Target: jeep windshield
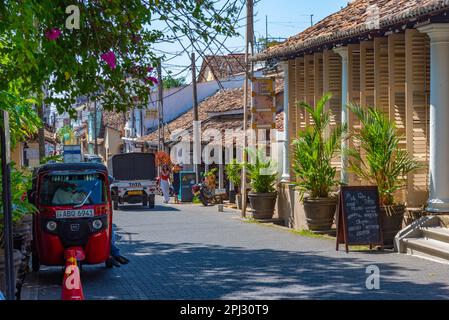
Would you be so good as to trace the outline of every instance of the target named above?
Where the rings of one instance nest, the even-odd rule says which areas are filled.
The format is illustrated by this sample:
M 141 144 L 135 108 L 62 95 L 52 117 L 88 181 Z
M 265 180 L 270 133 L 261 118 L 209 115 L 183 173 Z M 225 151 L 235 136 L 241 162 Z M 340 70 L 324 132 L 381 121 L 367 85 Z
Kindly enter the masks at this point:
M 44 177 L 40 187 L 40 204 L 48 206 L 75 206 L 83 204 L 88 205 L 104 204 L 106 201 L 106 193 L 107 191 L 104 184 L 103 176 L 94 172 L 93 174 L 49 174 Z

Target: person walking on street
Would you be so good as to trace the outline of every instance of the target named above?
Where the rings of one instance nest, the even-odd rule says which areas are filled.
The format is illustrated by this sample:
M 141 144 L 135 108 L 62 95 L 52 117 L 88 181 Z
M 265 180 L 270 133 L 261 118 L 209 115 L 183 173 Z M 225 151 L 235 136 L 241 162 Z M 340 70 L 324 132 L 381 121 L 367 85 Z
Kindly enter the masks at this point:
M 169 165 L 164 164 L 162 167 L 160 179 L 160 186 L 162 190 L 164 199 L 164 203 L 166 204 L 169 202 L 170 198 L 169 186 L 170 170 L 168 166 Z
M 175 164 L 172 170 L 173 174 L 173 180 L 172 184 L 174 192 L 174 200 L 176 204 L 179 204 L 179 198 L 178 198 L 180 186 L 180 172 L 182 168 L 183 167 L 177 164 Z

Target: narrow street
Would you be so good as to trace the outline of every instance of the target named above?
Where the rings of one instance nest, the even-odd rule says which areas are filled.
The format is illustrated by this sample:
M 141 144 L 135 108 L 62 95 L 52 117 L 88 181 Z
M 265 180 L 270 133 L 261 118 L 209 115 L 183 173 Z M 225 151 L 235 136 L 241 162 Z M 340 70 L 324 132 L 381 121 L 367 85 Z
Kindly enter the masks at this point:
M 197 205 L 160 205 L 162 200 L 158 198 L 155 210 L 144 210 L 137 206 L 129 206 L 115 213 L 114 220 L 118 230 L 119 239 L 118 244 L 123 255 L 132 261 L 121 268 L 105 269 L 103 265 L 83 267 L 82 278 L 86 299 L 382 299 L 447 299 L 449 292 L 449 271 L 446 265 L 394 253 L 336 252 L 334 241 L 326 239 L 314 239 L 297 235 L 282 228 L 265 226 L 241 221 L 238 212 L 228 209 L 219 214 L 217 207 L 204 207 Z M 62 275 L 62 268 L 44 268 L 40 272 L 28 275 L 22 293 L 22 299 L 60 299 Z M 380 270 L 380 290 L 366 290 L 366 268 L 374 263 Z

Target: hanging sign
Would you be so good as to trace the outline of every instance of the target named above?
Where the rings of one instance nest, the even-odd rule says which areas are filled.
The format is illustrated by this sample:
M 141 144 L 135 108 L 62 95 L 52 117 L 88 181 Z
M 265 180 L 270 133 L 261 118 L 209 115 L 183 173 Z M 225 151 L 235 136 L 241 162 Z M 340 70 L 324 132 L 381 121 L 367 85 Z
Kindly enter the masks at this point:
M 251 109 L 252 121 L 252 129 L 275 129 L 276 119 L 276 106 L 275 83 L 275 78 L 252 78 L 252 105 Z
M 337 237 L 336 250 L 338 251 L 340 244 L 345 244 L 347 253 L 350 245 L 368 245 L 371 247 L 374 245 L 379 245 L 383 248 L 383 239 L 382 237 L 379 195 L 377 186 L 370 187 L 362 186 L 351 187 L 343 186 L 340 191 L 336 222 L 337 228 Z

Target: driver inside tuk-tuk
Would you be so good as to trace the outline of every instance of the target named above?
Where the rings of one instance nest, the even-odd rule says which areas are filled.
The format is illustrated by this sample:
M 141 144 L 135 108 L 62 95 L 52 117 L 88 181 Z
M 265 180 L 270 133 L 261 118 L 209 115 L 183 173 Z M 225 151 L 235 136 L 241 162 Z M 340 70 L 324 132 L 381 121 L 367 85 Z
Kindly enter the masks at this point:
M 53 197 L 52 202 L 53 205 L 58 205 L 75 204 L 80 203 L 84 200 L 86 196 L 86 192 L 79 190 L 76 184 L 65 183 L 58 187 Z

